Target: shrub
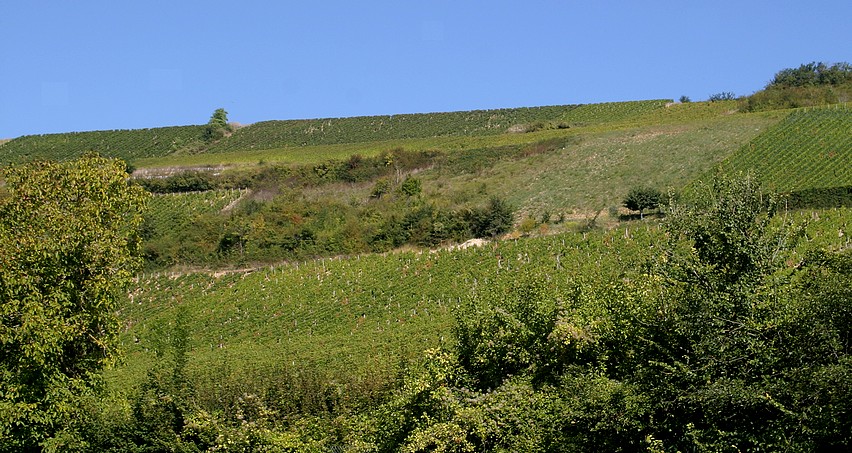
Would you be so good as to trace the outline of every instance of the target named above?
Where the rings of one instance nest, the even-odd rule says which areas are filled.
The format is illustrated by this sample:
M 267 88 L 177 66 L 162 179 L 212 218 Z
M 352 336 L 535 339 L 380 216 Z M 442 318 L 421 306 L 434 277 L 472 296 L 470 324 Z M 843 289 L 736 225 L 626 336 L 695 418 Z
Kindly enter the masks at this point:
M 399 190 L 405 195 L 409 197 L 417 196 L 421 193 L 422 189 L 421 181 L 413 176 L 408 176 L 403 182 Z

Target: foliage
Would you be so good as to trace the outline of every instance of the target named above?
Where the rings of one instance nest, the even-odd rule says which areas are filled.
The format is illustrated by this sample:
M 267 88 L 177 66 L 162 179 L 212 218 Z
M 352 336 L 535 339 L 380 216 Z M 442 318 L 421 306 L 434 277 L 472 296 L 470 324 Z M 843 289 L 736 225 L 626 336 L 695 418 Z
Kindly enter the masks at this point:
M 659 207 L 663 200 L 663 195 L 658 189 L 647 187 L 635 187 L 630 190 L 623 201 L 623 205 L 628 209 L 640 212 L 640 218 L 643 217 L 643 211 L 647 209 L 655 209 Z
M 202 137 L 205 142 L 210 143 L 219 140 L 234 131 L 233 128 L 228 122 L 227 117 L 227 112 L 222 108 L 218 108 L 213 113 L 203 132 Z
M 841 85 L 845 83 L 852 82 L 852 65 L 845 62 L 837 63 L 830 65 L 823 62 L 812 62 L 810 63 L 801 65 L 797 68 L 790 68 L 784 69 L 778 72 L 767 86 L 767 88 L 784 88 L 799 87 L 821 85 Z
M 422 187 L 421 180 L 415 177 L 407 176 L 401 185 L 400 188 L 401 193 L 408 197 L 414 197 L 420 195 L 422 191 Z
M 757 92 L 745 99 L 742 108 L 751 112 L 768 110 L 819 106 L 849 101 L 852 94 L 852 67 L 847 63 L 838 63 L 831 65 L 820 62 L 813 62 L 808 64 L 804 64 L 797 68 L 788 68 L 778 72 L 773 79 L 764 89 Z
M 721 92 L 710 95 L 708 99 L 711 102 L 730 101 L 736 99 L 736 95 L 732 92 Z
M 114 362 L 117 356 L 119 321 L 115 313 L 123 289 L 129 283 L 140 263 L 136 256 L 139 246 L 136 230 L 141 220 L 140 210 L 146 198 L 143 190 L 128 184 L 123 161 L 89 156 L 66 163 L 38 162 L 6 169 L 4 176 L 12 194 L 0 206 L 0 293 L 2 300 L 0 319 L 0 427 L 0 439 L 3 449 L 30 449 L 39 445 L 49 450 L 69 448 L 75 440 L 75 425 L 83 415 L 83 401 L 97 389 L 100 371 Z
M 785 200 L 786 206 L 792 209 L 799 209 L 814 208 L 823 209 L 835 207 L 852 207 L 852 186 L 839 186 L 841 187 L 821 188 L 807 189 L 791 192 L 787 194 Z

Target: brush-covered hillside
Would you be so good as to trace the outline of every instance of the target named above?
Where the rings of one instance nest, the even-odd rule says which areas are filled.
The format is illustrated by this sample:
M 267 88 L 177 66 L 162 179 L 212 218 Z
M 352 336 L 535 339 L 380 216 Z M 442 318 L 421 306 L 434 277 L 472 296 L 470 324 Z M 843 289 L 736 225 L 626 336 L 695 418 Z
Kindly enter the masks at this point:
M 0 144 L 0 164 L 8 167 L 0 195 L 0 257 L 2 384 L 0 451 L 28 450 L 42 444 L 85 451 L 413 451 L 842 451 L 852 447 L 852 295 L 849 284 L 852 274 L 852 115 L 844 101 L 849 66 L 813 64 L 779 72 L 771 85 L 749 97 L 698 102 L 655 100 L 455 112 L 232 124 L 220 108 L 205 125 L 126 131 L 104 131 L 22 137 Z M 10 166 L 42 157 L 61 162 Z M 138 251 L 139 262 L 125 257 L 126 250 Z M 90 151 L 125 161 L 95 158 Z

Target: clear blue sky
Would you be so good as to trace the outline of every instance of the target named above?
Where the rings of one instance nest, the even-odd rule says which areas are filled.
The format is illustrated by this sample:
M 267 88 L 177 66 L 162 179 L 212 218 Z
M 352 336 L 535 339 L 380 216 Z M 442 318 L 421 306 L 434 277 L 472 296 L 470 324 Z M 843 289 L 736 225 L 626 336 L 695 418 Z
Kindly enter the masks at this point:
M 697 101 L 724 90 L 747 95 L 763 87 L 778 70 L 813 61 L 852 61 L 852 0 L 768 1 L 537 1 L 515 2 L 467 0 L 321 1 L 76 1 L 4 0 L 0 12 L 0 139 L 39 133 L 149 127 L 206 123 L 215 108 L 225 107 L 231 120 L 245 124 L 265 120 L 444 111 L 666 98 L 688 96 Z

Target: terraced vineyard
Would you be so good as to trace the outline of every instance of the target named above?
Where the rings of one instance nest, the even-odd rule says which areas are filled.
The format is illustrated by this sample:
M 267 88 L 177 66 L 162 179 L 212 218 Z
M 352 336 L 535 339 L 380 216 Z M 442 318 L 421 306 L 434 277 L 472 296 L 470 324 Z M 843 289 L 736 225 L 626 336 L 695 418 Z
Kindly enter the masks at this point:
M 23 136 L 0 145 L 0 165 L 38 159 L 46 159 L 63 160 L 78 157 L 92 150 L 105 156 L 122 158 L 129 161 L 139 158 L 161 156 L 171 153 L 183 144 L 201 138 L 204 126 L 174 126 L 158 128 L 126 130 L 115 130 L 36 135 Z
M 755 170 L 777 190 L 784 192 L 807 189 L 836 187 L 852 185 L 852 113 L 847 104 L 818 108 L 795 110 L 784 120 L 755 138 L 724 162 L 723 166 L 730 170 Z
M 237 131 L 229 138 L 210 147 L 210 152 L 281 148 L 298 146 L 369 142 L 374 141 L 431 137 L 492 135 L 505 133 L 512 126 L 540 121 L 544 122 L 558 119 L 577 107 L 572 105 L 436 113 L 371 116 L 345 118 L 331 118 L 307 120 L 268 121 L 256 123 Z
M 219 212 L 232 202 L 238 199 L 246 191 L 233 189 L 235 190 L 214 190 L 201 192 L 166 194 L 153 196 L 149 204 L 146 214 L 158 227 L 164 230 L 178 228 L 184 226 L 186 220 L 205 214 Z

